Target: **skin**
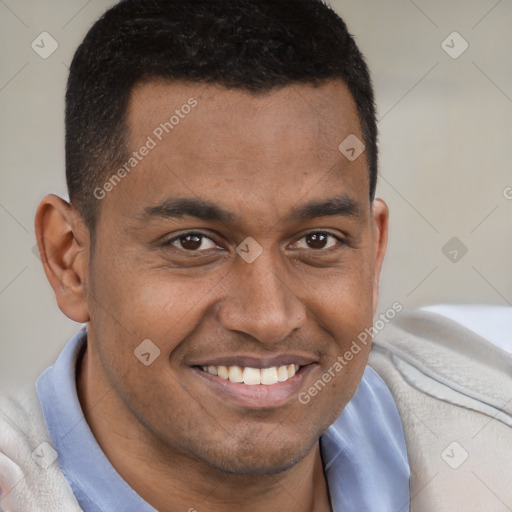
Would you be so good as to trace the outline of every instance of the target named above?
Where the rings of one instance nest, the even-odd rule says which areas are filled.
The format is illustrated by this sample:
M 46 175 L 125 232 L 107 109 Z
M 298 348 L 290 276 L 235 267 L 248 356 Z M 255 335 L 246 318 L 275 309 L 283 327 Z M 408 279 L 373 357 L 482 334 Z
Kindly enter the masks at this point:
M 365 368 L 370 346 L 365 347 L 308 405 L 299 402 L 297 395 L 314 384 L 365 328 L 371 326 L 377 303 L 379 275 L 387 241 L 388 209 L 382 200 L 369 201 L 367 162 L 364 153 L 351 163 L 337 148 L 350 133 L 363 139 L 355 105 L 346 85 L 337 80 L 317 86 L 295 84 L 260 96 L 223 87 L 152 81 L 134 88 L 127 114 L 131 150 L 140 148 L 154 129 L 192 96 L 199 104 L 101 201 L 93 248 L 90 233 L 75 209 L 53 194 L 43 199 L 36 215 L 36 229 L 46 273 L 62 311 L 72 320 L 88 323 L 88 347 L 79 365 L 77 382 L 80 401 L 91 430 L 114 467 L 139 495 L 160 511 L 195 510 L 238 511 L 331 511 L 318 440 L 337 417 L 354 394 Z M 249 356 L 258 360 L 293 353 L 312 362 L 295 395 L 277 407 L 247 407 L 220 395 L 192 366 L 213 358 Z M 199 199 L 231 211 L 234 217 L 229 223 L 187 216 L 169 218 L 144 215 L 146 209 L 176 196 Z M 332 215 L 303 219 L 293 216 L 292 211 L 312 201 L 324 202 L 335 197 L 350 198 L 356 207 L 351 215 Z M 151 365 L 145 367 L 133 354 L 144 339 L 149 339 L 162 351 Z M 262 254 L 249 265 L 235 250 L 249 235 L 263 248 Z M 196 246 L 176 237 L 188 231 L 204 233 Z M 317 244 L 305 235 L 320 232 L 334 235 Z

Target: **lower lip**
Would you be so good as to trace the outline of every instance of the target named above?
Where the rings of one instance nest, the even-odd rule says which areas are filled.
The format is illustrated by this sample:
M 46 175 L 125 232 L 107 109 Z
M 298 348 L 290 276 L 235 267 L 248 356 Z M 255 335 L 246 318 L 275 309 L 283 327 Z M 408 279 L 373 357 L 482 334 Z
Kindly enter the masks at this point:
M 241 383 L 235 383 L 203 371 L 195 367 L 191 369 L 214 391 L 217 396 L 228 399 L 239 406 L 255 409 L 265 409 L 278 407 L 283 405 L 290 400 L 296 399 L 300 390 L 304 385 L 305 380 L 317 365 L 315 364 L 310 364 L 303 367 L 291 378 L 284 382 L 280 382 L 270 385 L 248 385 Z

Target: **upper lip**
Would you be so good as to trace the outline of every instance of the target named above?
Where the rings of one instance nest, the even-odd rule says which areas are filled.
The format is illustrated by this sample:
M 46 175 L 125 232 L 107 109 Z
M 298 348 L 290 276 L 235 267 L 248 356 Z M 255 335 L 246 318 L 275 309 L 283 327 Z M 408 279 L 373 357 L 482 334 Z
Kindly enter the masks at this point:
M 221 356 L 213 358 L 202 360 L 196 363 L 192 363 L 191 366 L 235 366 L 257 368 L 267 368 L 291 364 L 296 364 L 300 366 L 305 366 L 315 362 L 314 358 L 293 354 L 280 354 L 282 355 L 270 356 L 238 355 Z

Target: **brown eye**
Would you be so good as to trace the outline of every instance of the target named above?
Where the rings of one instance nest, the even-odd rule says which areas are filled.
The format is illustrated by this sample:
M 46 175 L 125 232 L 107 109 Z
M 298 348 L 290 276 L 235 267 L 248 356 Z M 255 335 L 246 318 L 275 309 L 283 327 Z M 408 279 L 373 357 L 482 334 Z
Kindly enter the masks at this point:
M 306 235 L 306 242 L 310 248 L 315 249 L 320 249 L 324 248 L 327 242 L 328 238 L 328 236 L 324 233 L 312 233 L 314 234 L 310 234 Z
M 312 250 L 328 249 L 338 244 L 343 245 L 343 241 L 334 235 L 330 233 L 326 232 L 310 232 L 295 243 L 296 248 L 303 249 L 314 249 Z
M 217 247 L 214 241 L 209 238 L 205 235 L 201 233 L 185 233 L 169 241 L 168 244 L 180 249 L 197 252 Z
M 202 237 L 194 234 L 190 235 L 187 235 L 180 237 L 179 242 L 180 240 L 181 246 L 185 249 L 190 250 L 194 250 L 199 249 L 202 243 Z

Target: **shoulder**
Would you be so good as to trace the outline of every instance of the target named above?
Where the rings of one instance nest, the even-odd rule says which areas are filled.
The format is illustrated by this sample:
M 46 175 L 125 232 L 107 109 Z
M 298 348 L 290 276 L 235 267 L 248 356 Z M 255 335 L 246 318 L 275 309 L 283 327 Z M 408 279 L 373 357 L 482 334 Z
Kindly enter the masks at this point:
M 35 387 L 31 386 L 7 395 L 0 396 L 0 510 L 41 512 L 80 511 L 78 504 L 58 465 L 58 454 L 54 449 L 44 419 Z
M 370 358 L 370 365 L 375 368 L 384 380 L 391 380 L 392 385 L 398 385 L 397 374 L 401 377 L 404 383 L 432 396 L 456 402 L 463 401 L 464 406 L 475 410 L 489 412 L 489 407 L 500 411 L 499 419 L 512 426 L 512 403 L 510 393 L 512 382 L 512 355 L 466 327 L 442 315 L 422 310 L 412 310 L 402 312 L 375 337 Z
M 408 311 L 404 310 L 375 337 L 369 363 L 387 384 L 397 404 L 404 430 L 411 469 L 411 495 L 413 499 L 413 510 L 501 510 L 504 503 L 512 503 L 512 493 L 506 477 L 512 473 L 512 461 L 508 455 L 512 441 L 512 356 L 484 338 L 455 321 L 435 313 L 420 310 Z

